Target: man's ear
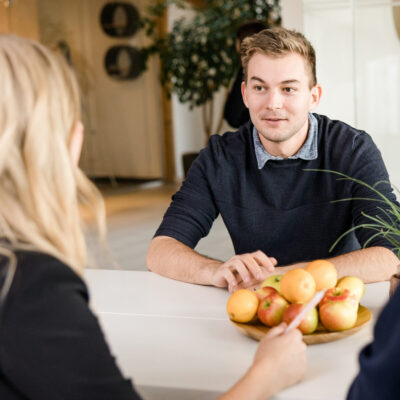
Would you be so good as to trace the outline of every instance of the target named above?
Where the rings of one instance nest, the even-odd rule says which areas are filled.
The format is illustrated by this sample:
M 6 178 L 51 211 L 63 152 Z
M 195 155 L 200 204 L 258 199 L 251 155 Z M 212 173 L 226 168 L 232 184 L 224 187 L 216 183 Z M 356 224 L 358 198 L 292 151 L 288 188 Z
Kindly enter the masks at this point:
M 311 100 L 309 110 L 310 111 L 314 110 L 319 105 L 322 94 L 322 87 L 318 84 L 311 88 Z
M 247 97 L 247 92 L 246 94 L 247 88 L 245 82 L 243 81 L 241 85 L 241 90 L 243 101 L 246 107 L 248 108 Z
M 71 135 L 69 146 L 69 151 L 72 161 L 75 165 L 78 165 L 81 153 L 83 142 L 84 137 L 83 133 L 84 129 L 83 123 L 80 121 L 76 122 L 76 123 Z

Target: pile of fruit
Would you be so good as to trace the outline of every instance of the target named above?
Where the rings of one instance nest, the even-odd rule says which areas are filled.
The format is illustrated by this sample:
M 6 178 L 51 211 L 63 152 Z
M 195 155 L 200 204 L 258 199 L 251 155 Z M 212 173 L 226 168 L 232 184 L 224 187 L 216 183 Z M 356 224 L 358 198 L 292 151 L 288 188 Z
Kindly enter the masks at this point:
M 342 331 L 352 328 L 356 323 L 359 304 L 365 290 L 364 284 L 359 278 L 352 276 L 347 276 L 337 280 L 337 271 L 334 265 L 326 260 L 316 260 L 309 263 L 305 269 L 298 268 L 289 271 L 283 275 L 272 275 L 263 282 L 260 288 L 255 290 L 241 289 L 233 293 L 230 297 L 227 304 L 227 311 L 231 320 L 242 323 L 253 323 L 258 320 L 263 324 L 269 327 L 279 325 L 282 321 L 288 324 L 300 313 L 305 303 L 311 300 L 316 292 L 326 289 L 325 295 L 317 307 L 313 308 L 304 318 L 298 328 L 304 334 L 311 334 L 317 329 L 319 321 L 327 331 Z

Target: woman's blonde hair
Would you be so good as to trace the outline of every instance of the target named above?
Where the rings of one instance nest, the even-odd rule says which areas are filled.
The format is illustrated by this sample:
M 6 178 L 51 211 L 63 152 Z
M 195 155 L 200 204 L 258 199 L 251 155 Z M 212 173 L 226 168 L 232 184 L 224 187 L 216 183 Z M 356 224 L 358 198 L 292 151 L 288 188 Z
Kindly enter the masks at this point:
M 104 204 L 100 194 L 71 159 L 68 148 L 74 128 L 81 117 L 81 105 L 79 88 L 73 71 L 61 57 L 39 43 L 12 35 L 0 35 L 0 237 L 13 248 L 25 248 L 41 251 L 52 255 L 66 263 L 80 275 L 87 261 L 87 253 L 79 207 L 82 202 L 93 209 L 101 232 L 105 231 Z

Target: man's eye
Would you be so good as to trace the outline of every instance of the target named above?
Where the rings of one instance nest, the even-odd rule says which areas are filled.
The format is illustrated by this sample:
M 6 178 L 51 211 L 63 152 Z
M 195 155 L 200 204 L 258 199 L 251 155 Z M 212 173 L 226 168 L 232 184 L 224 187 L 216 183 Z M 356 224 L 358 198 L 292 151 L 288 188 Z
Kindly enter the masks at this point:
M 263 86 L 258 85 L 254 86 L 254 90 L 257 91 L 261 91 L 265 88 L 261 87 Z
M 283 91 L 287 93 L 291 93 L 295 92 L 295 89 L 291 87 L 287 87 L 283 88 Z

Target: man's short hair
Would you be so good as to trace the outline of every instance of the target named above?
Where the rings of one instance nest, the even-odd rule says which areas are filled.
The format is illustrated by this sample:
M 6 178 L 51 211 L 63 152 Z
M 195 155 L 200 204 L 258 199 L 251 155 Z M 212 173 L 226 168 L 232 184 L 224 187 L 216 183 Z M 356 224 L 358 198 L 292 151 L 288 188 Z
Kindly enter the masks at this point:
M 306 39 L 304 35 L 296 31 L 287 29 L 280 27 L 273 27 L 275 28 L 266 29 L 249 37 L 245 38 L 241 44 L 241 58 L 244 74 L 244 81 L 247 82 L 248 65 L 251 58 L 255 53 L 258 53 L 273 57 L 280 57 L 292 53 L 296 53 L 300 55 L 304 58 L 309 69 L 310 81 L 310 88 L 317 84 L 316 71 L 316 60 L 315 51 L 310 42 Z
M 240 25 L 236 31 L 236 37 L 239 41 L 241 43 L 244 39 L 257 33 L 267 28 L 267 26 L 262 21 L 258 20 L 248 20 Z

